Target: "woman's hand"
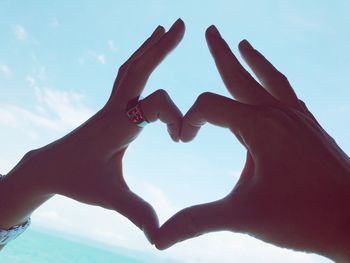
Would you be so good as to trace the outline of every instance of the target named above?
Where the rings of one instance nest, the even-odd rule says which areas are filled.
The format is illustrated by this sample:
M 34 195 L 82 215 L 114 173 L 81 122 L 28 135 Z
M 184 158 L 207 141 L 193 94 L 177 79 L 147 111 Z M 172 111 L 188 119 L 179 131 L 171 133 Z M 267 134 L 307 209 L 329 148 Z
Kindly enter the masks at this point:
M 5 189 L 7 201 L 0 203 L 1 212 L 0 226 L 13 225 L 21 221 L 38 206 L 54 194 L 61 194 L 87 204 L 96 205 L 119 212 L 128 218 L 144 232 L 151 242 L 158 227 L 158 218 L 152 206 L 138 196 L 129 189 L 123 177 L 122 166 L 123 156 L 128 146 L 138 135 L 142 129 L 130 121 L 126 115 L 126 108 L 129 101 L 140 95 L 151 73 L 170 52 L 176 47 L 183 37 L 185 28 L 183 22 L 179 18 L 166 34 L 163 27 L 159 26 L 150 37 L 120 68 L 109 100 L 101 110 L 78 128 L 62 138 L 44 147 L 30 153 L 5 177 L 6 185 Z M 158 90 L 140 102 L 141 107 L 146 118 L 150 123 L 159 119 L 167 124 L 169 134 L 174 141 L 179 141 L 182 114 L 164 90 Z M 28 198 L 18 201 L 23 196 Z
M 235 100 L 210 93 L 202 94 L 184 117 L 181 140 L 188 141 L 193 139 L 201 126 L 207 122 L 230 129 L 237 138 L 247 149 L 246 163 L 238 182 L 230 194 L 221 200 L 184 209 L 172 217 L 161 227 L 156 239 L 156 246 L 162 250 L 178 242 L 210 231 L 227 230 L 245 233 L 282 247 L 317 253 L 339 260 L 349 257 L 350 245 L 350 210 L 349 206 L 350 196 L 350 158 L 338 147 L 336 143 L 322 128 L 303 103 L 296 96 L 286 77 L 278 71 L 257 51 L 246 41 L 242 41 L 239 46 L 240 52 L 259 80 L 261 85 L 243 68 L 213 25 L 206 33 L 207 42 L 223 81 Z

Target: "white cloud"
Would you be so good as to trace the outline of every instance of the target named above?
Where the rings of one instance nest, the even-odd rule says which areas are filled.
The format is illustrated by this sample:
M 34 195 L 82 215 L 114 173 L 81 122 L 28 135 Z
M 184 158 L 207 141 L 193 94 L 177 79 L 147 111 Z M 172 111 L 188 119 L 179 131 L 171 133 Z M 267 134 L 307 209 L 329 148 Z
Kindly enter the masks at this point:
M 38 71 L 37 74 L 37 78 L 42 81 L 45 80 L 46 76 L 46 68 L 42 66 L 41 66 Z
M 49 210 L 41 210 L 36 213 L 35 217 L 36 223 L 39 223 L 50 222 L 51 225 L 59 225 L 62 227 L 73 227 L 73 225 L 72 221 L 59 211 L 51 209 L 47 209 Z
M 106 63 L 106 59 L 104 55 L 102 54 L 98 54 L 100 55 L 96 55 L 96 59 L 102 64 L 105 64 Z
M 240 262 L 248 262 L 275 263 L 279 262 L 292 263 L 296 262 L 301 263 L 330 263 L 331 261 L 319 256 L 296 252 L 289 250 L 276 247 L 245 235 L 226 232 L 220 232 L 208 234 L 176 244 L 176 245 L 164 251 L 159 251 L 149 244 L 141 231 L 125 218 L 116 212 L 82 204 L 64 197 L 56 196 L 41 207 L 33 214 L 33 224 L 40 227 L 52 228 L 56 230 L 67 232 L 78 235 L 104 243 L 110 246 L 120 247 L 140 251 L 158 256 L 163 259 L 171 259 L 182 262 L 189 263 L 208 263 L 215 262 L 228 263 L 233 261 Z M 139 186 L 146 186 L 145 190 L 138 193 L 143 196 L 155 206 L 158 214 L 167 214 L 174 209 L 166 198 L 166 194 L 160 189 L 147 183 L 141 182 Z M 160 202 L 156 200 L 151 200 L 154 198 L 161 198 Z
M 0 64 L 0 76 L 9 77 L 12 75 L 12 72 L 8 65 L 4 64 Z
M 279 262 L 292 263 L 296 262 L 301 263 L 317 263 L 324 262 L 330 263 L 331 261 L 318 256 L 302 253 L 298 253 L 291 250 L 283 249 L 271 245 L 245 235 L 226 232 L 218 232 L 205 235 L 179 243 L 167 250 L 168 256 L 186 263 L 192 263 L 219 262 L 223 263 L 236 262 L 244 262 L 251 263 L 255 262 L 266 263 L 277 263 Z
M 178 208 L 173 205 L 169 200 L 164 191 L 152 184 L 147 182 L 138 182 L 137 185 L 137 189 L 142 189 L 141 194 L 155 209 L 160 220 L 160 222 L 165 222 L 165 220 L 169 218 L 175 213 L 178 211 Z
M 108 40 L 107 43 L 110 50 L 114 52 L 117 51 L 117 47 L 115 45 L 113 40 Z
M 55 17 L 54 17 L 51 22 L 50 25 L 50 26 L 54 28 L 58 28 L 60 25 L 60 24 L 57 18 Z
M 30 75 L 28 75 L 25 80 L 26 80 L 26 81 L 30 87 L 32 87 L 36 86 L 36 81 L 34 77 Z
M 72 91 L 63 91 L 43 86 L 44 87 L 39 87 L 40 82 L 46 78 L 45 73 L 45 68 L 41 67 L 36 75 L 28 75 L 25 79 L 34 92 L 35 97 L 34 110 L 29 109 L 15 105 L 4 104 L 0 106 L 0 124 L 9 127 L 21 128 L 30 138 L 37 138 L 38 129 L 39 127 L 41 133 L 43 128 L 50 131 L 62 132 L 66 132 L 78 126 L 89 118 L 94 112 L 84 104 L 84 96 L 78 92 Z
M 24 27 L 20 25 L 16 25 L 14 28 L 14 33 L 17 39 L 22 41 L 26 39 L 28 34 L 27 33 L 27 32 Z
M 0 170 L 1 168 L 0 173 L 3 174 L 7 174 L 8 170 L 9 171 L 15 166 L 16 162 L 17 161 L 11 161 L 3 157 L 0 157 Z
M 18 122 L 17 121 L 14 113 L 9 110 L 7 109 L 9 108 L 0 108 L 0 124 L 1 124 L 8 127 L 12 127 L 12 128 L 16 127 Z
M 106 64 L 106 62 L 107 60 L 105 55 L 101 53 L 97 53 L 96 51 L 92 50 L 86 50 L 83 55 L 79 58 L 79 63 L 83 65 L 88 61 L 95 61 L 101 64 Z

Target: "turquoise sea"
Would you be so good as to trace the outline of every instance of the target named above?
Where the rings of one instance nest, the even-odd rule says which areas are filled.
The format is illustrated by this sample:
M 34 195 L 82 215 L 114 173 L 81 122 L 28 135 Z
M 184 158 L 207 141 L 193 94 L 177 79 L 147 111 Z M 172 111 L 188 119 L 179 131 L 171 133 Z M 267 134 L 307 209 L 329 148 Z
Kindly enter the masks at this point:
M 0 253 L 0 262 L 3 263 L 113 263 L 117 262 L 126 263 L 137 263 L 156 262 L 154 263 L 167 262 L 175 263 L 177 262 L 166 259 L 161 259 L 149 254 L 143 254 L 137 251 L 134 251 L 121 248 L 111 248 L 101 245 L 89 245 L 86 243 L 93 243 L 85 240 L 80 242 L 79 238 L 71 237 L 61 233 L 56 233 L 47 231 L 45 232 L 30 228 L 16 240 L 8 244 Z

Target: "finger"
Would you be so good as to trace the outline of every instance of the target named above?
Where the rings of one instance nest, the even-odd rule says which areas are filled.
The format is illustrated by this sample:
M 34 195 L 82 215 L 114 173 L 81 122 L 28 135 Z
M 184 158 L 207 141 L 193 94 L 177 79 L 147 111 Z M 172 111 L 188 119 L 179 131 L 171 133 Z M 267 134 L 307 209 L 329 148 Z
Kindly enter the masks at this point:
M 141 101 L 141 107 L 142 111 L 146 118 L 149 122 L 153 122 L 159 119 L 167 125 L 168 131 L 171 137 L 175 141 L 179 141 L 182 119 L 183 115 L 176 105 L 171 99 L 166 91 L 161 89 L 156 91 Z
M 161 226 L 155 238 L 155 244 L 157 248 L 162 250 L 167 248 L 178 242 L 210 232 L 216 231 L 229 230 L 239 231 L 241 226 L 244 222 L 243 218 L 240 217 L 240 207 L 239 205 L 224 199 L 214 202 L 195 206 L 187 208 L 177 213 Z M 233 210 L 235 213 L 235 217 L 232 217 Z
M 150 243 L 154 244 L 155 235 L 158 230 L 159 226 L 159 221 L 156 213 L 152 206 L 141 198 L 126 188 L 125 190 L 118 191 L 117 195 L 119 195 L 115 199 L 114 209 L 123 215 L 136 225 L 140 229 L 143 231 Z
M 280 72 L 259 52 L 253 48 L 247 40 L 242 40 L 239 45 L 239 50 L 242 56 L 262 84 L 265 89 L 274 97 L 278 100 L 290 106 L 295 108 L 300 109 L 300 105 L 297 97 L 287 78 Z
M 211 53 L 215 61 L 218 70 L 225 84 L 229 91 L 235 99 L 241 102 L 249 104 L 259 104 L 270 103 L 274 101 L 273 97 L 266 92 L 260 85 L 244 68 L 239 62 L 227 44 L 218 31 L 215 26 L 210 26 L 206 32 L 206 39 Z
M 253 120 L 256 113 L 253 107 L 213 93 L 206 92 L 199 96 L 194 104 L 186 114 L 183 119 L 181 134 L 181 141 L 187 142 L 193 139 L 201 127 L 207 122 L 219 126 L 229 128 L 236 134 L 244 134 L 246 130 L 248 130 Z
M 113 84 L 112 96 L 114 95 L 126 73 L 131 63 L 143 55 L 145 51 L 155 44 L 160 38 L 164 35 L 165 31 L 164 27 L 160 26 L 158 26 L 154 31 L 150 37 L 133 53 L 130 57 L 119 69 L 114 85 Z
M 183 37 L 185 28 L 183 21 L 179 18 L 172 26 L 167 33 L 166 33 L 159 39 L 157 43 L 147 50 L 141 57 L 137 59 L 131 64 L 127 73 L 123 81 L 118 90 L 118 96 L 127 102 L 131 99 L 140 95 L 149 77 L 152 72 L 157 66 L 179 43 Z
M 223 230 L 227 229 L 229 224 L 227 214 L 228 210 L 224 202 L 216 201 L 216 202 L 190 207 L 179 212 L 162 225 L 157 234 L 155 240 L 155 244 L 158 249 L 165 249 L 178 242 L 201 235 L 208 232 Z

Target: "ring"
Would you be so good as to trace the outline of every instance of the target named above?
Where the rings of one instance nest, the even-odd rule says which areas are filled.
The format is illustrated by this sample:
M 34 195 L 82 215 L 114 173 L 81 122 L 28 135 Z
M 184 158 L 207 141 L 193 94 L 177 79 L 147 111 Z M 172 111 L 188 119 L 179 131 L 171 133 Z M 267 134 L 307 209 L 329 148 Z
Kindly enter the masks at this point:
M 142 128 L 146 126 L 149 122 L 147 120 L 144 116 L 140 103 L 140 96 L 137 96 L 129 101 L 126 107 L 126 114 L 130 121 L 138 126 Z

